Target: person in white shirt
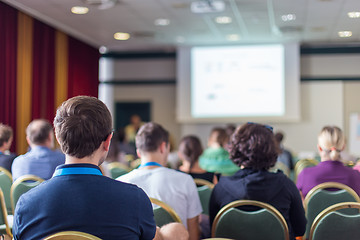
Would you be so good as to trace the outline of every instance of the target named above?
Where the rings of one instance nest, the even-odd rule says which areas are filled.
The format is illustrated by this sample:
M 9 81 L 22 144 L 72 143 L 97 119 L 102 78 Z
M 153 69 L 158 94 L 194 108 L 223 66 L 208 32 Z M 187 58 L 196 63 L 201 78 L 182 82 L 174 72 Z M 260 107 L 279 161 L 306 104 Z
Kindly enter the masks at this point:
M 169 143 L 169 134 L 161 125 L 151 122 L 143 125 L 139 130 L 136 136 L 136 141 L 137 153 L 141 160 L 141 165 L 136 169 L 127 174 L 120 176 L 117 180 L 134 184 L 143 189 L 148 196 L 163 201 L 172 207 L 180 217 L 183 223 L 188 230 L 189 234 L 191 240 L 199 239 L 200 235 L 199 224 L 199 219 L 202 209 L 195 183 L 190 175 L 171 169 L 165 167 L 170 148 Z

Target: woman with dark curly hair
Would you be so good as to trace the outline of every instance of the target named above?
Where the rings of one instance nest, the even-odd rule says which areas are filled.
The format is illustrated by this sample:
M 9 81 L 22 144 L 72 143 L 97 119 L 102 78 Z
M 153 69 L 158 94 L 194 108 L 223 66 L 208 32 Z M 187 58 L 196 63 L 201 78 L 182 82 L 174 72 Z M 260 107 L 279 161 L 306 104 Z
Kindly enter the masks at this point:
M 274 138 L 272 128 L 268 126 L 254 123 L 247 123 L 237 129 L 230 139 L 229 150 L 230 159 L 241 168 L 235 175 L 228 177 L 222 177 L 214 189 L 210 201 L 209 211 L 211 224 L 219 210 L 224 206 L 232 201 L 245 199 L 259 201 L 267 203 L 273 206 L 284 216 L 289 228 L 290 239 L 295 239 L 295 236 L 301 236 L 305 233 L 306 221 L 305 215 L 300 194 L 293 182 L 280 171 L 276 172 L 270 172 L 269 169 L 275 165 L 279 150 Z

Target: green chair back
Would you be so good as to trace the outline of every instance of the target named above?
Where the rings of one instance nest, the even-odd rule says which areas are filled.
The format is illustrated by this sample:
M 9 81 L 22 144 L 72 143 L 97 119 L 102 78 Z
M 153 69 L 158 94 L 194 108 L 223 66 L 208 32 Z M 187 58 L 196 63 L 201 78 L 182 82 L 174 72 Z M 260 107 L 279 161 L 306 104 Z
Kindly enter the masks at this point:
M 246 200 L 237 200 L 223 207 L 215 217 L 212 229 L 212 238 L 217 237 L 241 240 L 261 240 L 265 239 L 270 240 L 289 240 L 289 233 L 287 223 L 281 214 L 275 208 L 268 204 L 256 201 Z M 240 206 L 255 206 L 261 209 L 254 211 L 246 211 L 235 208 Z
M 359 212 L 360 208 L 360 203 L 349 202 L 345 202 L 330 206 L 321 212 L 314 221 L 310 231 L 309 240 L 337 240 L 341 239 L 352 240 L 358 240 L 360 235 L 360 216 Z M 354 210 L 357 214 L 347 214 L 343 212 L 339 212 L 339 210 Z
M 308 167 L 312 167 L 317 165 L 320 162 L 315 159 L 301 159 L 296 162 L 294 169 L 295 180 L 296 180 L 298 175 L 300 174 L 302 170 Z
M 12 177 L 11 173 L 7 170 L 1 167 L 0 168 L 0 187 L 3 193 L 5 200 L 5 202 L 8 215 L 9 214 L 12 212 L 10 195 L 10 191 L 12 183 Z
M 177 222 L 182 223 L 180 218 L 176 212 L 170 206 L 163 202 L 157 199 L 151 198 L 150 197 L 151 202 L 155 205 L 158 205 L 153 207 L 154 217 L 156 225 L 160 227 L 166 224 L 173 222 Z
M 110 172 L 111 177 L 112 179 L 116 179 L 116 178 L 129 172 L 130 170 L 127 166 L 118 162 L 113 162 L 108 164 L 108 168 Z
M 311 227 L 314 220 L 318 214 L 331 205 L 343 202 L 360 202 L 360 199 L 356 192 L 349 187 L 343 184 L 332 182 L 327 182 L 319 185 L 310 190 L 305 199 L 305 207 L 307 223 L 305 236 L 307 240 L 309 237 Z M 348 209 L 342 211 L 348 214 L 357 213 L 353 210 Z M 325 189 L 339 189 L 335 191 L 330 191 Z
M 18 200 L 22 194 L 37 186 L 42 182 L 45 180 L 34 175 L 25 175 L 21 177 L 20 177 L 12 184 L 10 192 L 10 195 L 12 207 L 13 214 L 14 213 L 15 207 Z
M 208 181 L 203 179 L 195 178 L 194 181 L 197 187 L 198 192 L 199 196 L 203 211 L 202 213 L 206 215 L 209 215 L 209 203 L 212 191 L 213 187 L 214 189 L 214 184 Z
M 209 215 L 209 203 L 212 191 L 212 188 L 207 187 L 209 186 L 204 185 L 197 188 L 200 200 L 203 210 L 203 214 Z
M 6 234 L 10 236 L 12 239 L 12 221 L 8 221 L 8 216 L 5 202 L 4 195 L 1 189 L 0 190 L 0 208 L 1 206 L 0 213 L 0 233 L 2 234 Z

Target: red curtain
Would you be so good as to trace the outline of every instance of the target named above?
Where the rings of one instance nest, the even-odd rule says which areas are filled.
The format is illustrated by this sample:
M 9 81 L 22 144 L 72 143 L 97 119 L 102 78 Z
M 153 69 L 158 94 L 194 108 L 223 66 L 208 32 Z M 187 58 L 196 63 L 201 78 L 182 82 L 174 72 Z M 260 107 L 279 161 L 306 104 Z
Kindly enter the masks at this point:
M 0 39 L 0 122 L 10 125 L 13 129 L 14 133 L 14 136 L 16 136 L 16 99 L 17 61 L 17 17 L 18 11 L 15 9 L 1 2 L 0 3 L 0 28 L 2 32 Z M 15 148 L 14 143 L 10 151 L 14 151 Z
M 98 73 L 98 69 L 99 59 L 100 55 L 97 49 L 90 46 L 71 37 L 69 37 L 68 45 L 69 51 L 68 58 L 69 56 L 68 75 L 68 98 L 79 95 L 85 95 L 97 97 L 98 95 L 98 88 L 99 84 Z
M 55 77 L 55 30 L 47 25 L 37 20 L 34 20 L 34 25 L 33 34 L 34 38 L 33 43 L 33 78 L 32 95 L 32 119 L 42 118 L 50 121 L 51 123 L 53 120 L 55 111 L 54 107 Z

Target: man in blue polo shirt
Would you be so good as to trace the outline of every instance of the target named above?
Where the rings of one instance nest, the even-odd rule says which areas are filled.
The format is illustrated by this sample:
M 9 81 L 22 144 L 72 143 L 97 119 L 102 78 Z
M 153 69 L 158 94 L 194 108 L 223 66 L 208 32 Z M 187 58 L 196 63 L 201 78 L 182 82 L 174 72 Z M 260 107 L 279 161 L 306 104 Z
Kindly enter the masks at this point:
M 12 171 L 13 181 L 22 176 L 30 174 L 35 175 L 46 180 L 51 178 L 57 166 L 62 164 L 66 161 L 63 152 L 51 150 L 54 148 L 54 134 L 52 125 L 47 120 L 41 119 L 36 119 L 31 122 L 28 126 L 26 130 L 26 138 L 28 143 L 30 147 L 30 151 L 23 155 L 21 155 L 14 159 L 12 166 Z
M 92 234 L 104 240 L 139 239 L 154 239 L 156 230 L 151 203 L 145 192 L 136 186 L 111 179 L 102 175 L 98 166 L 103 162 L 107 155 L 112 135 L 112 121 L 110 113 L 104 103 L 93 97 L 78 96 L 65 101 L 58 109 L 54 121 L 55 133 L 62 150 L 66 155 L 66 163 L 57 168 L 52 178 L 22 195 L 15 208 L 13 231 L 14 239 L 40 239 L 60 231 L 80 231 Z

